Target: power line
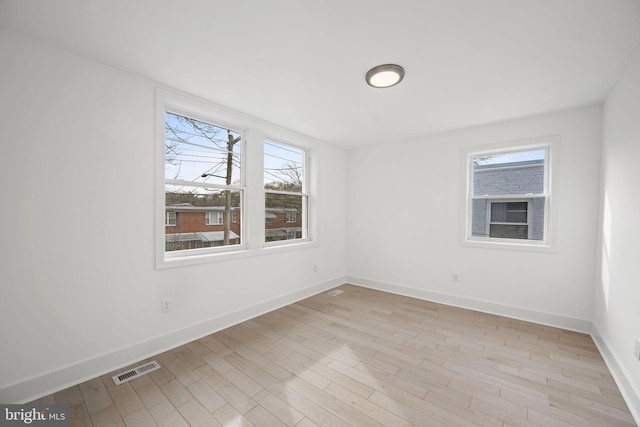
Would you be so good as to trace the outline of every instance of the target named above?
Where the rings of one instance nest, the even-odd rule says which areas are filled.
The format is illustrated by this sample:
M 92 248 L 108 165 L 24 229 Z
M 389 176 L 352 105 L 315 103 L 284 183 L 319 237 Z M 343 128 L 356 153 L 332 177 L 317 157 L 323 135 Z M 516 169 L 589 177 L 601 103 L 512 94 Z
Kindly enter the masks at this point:
M 165 141 L 169 141 L 176 142 L 180 144 L 184 144 L 198 147 L 203 148 L 208 150 L 225 152 L 226 153 L 234 153 L 233 151 L 229 151 L 228 149 L 217 146 L 208 146 L 188 141 L 179 138 L 175 138 L 167 136 L 165 136 Z M 221 143 L 225 143 L 226 145 L 226 141 L 221 141 Z
M 269 145 L 278 149 L 279 149 L 302 155 L 303 151 L 292 147 L 290 148 L 284 145 L 267 140 L 264 141 L 265 145 Z

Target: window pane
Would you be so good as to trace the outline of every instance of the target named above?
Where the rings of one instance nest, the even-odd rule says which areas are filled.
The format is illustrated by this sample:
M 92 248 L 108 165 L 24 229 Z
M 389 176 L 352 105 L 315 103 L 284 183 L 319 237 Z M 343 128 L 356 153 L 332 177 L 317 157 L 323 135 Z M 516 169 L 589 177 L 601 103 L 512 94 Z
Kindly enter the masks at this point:
M 495 202 L 491 204 L 491 222 L 506 222 L 506 212 L 507 212 L 506 208 L 507 204 Z
M 165 188 L 165 204 L 167 212 L 175 212 L 179 220 L 175 226 L 165 227 L 165 251 L 175 251 L 241 244 L 241 222 L 231 222 L 231 213 L 240 216 L 241 191 L 172 186 L 168 185 Z
M 528 208 L 528 204 L 525 200 L 525 202 L 508 202 L 507 205 L 507 210 L 512 212 L 516 211 L 524 211 L 526 212 Z
M 302 232 L 304 227 L 302 214 L 305 210 L 306 200 L 307 196 L 303 195 L 294 195 L 265 193 L 265 241 L 272 241 L 296 239 L 302 238 L 307 236 Z
M 273 190 L 295 192 L 304 192 L 304 165 L 305 151 L 296 147 L 266 140 L 264 143 L 264 189 Z
M 527 223 L 527 213 L 525 210 L 524 212 L 520 211 L 507 211 L 506 220 L 505 222 L 512 223 Z
M 498 238 L 521 239 L 528 239 L 528 225 L 519 225 L 497 224 L 490 224 L 490 237 Z
M 236 184 L 240 183 L 241 152 L 240 133 L 197 120 L 172 113 L 166 111 L 165 116 L 165 179 L 224 185 Z
M 528 202 L 493 202 L 491 205 L 491 222 L 521 223 L 527 223 L 528 217 L 527 208 L 528 210 Z
M 473 196 L 490 195 L 540 194 L 544 192 L 544 164 L 545 150 L 534 150 L 473 157 Z

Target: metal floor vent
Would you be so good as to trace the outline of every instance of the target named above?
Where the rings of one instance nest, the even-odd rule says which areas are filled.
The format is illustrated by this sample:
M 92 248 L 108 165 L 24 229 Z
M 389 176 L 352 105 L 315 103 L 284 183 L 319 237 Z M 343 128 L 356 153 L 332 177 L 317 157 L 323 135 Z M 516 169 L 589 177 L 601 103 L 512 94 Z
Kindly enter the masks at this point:
M 330 296 L 336 296 L 343 293 L 345 291 L 338 289 L 333 291 L 332 291 L 327 294 Z
M 160 365 L 155 361 L 150 362 L 135 368 L 123 373 L 113 376 L 112 378 L 117 386 L 118 385 L 131 380 L 149 372 L 159 369 Z

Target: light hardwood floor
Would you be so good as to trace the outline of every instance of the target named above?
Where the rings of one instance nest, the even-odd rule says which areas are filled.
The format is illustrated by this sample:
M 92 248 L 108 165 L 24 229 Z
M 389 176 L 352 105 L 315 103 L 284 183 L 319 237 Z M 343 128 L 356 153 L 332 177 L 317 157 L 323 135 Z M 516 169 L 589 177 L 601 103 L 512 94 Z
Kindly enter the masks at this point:
M 636 425 L 597 349 L 588 335 L 443 305 L 344 284 L 344 293 L 331 297 L 325 292 L 145 360 L 158 361 L 162 368 L 118 386 L 112 382 L 111 373 L 40 399 L 39 403 L 70 403 L 71 426 L 301 426 L 518 426 L 632 426 Z

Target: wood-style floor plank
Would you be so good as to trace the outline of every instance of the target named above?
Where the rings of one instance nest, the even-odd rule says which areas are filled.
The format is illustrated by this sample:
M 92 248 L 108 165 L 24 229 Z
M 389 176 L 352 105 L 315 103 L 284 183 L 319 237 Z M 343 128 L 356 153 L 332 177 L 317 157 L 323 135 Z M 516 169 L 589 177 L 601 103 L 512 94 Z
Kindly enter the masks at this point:
M 319 294 L 173 349 L 133 365 L 39 399 L 39 403 L 69 403 L 72 426 L 248 426 L 327 427 L 346 426 L 526 426 L 530 427 L 603 426 L 631 427 L 636 425 L 611 375 L 591 338 L 584 334 L 343 284 L 339 295 Z M 116 387 L 111 376 L 154 359 L 162 368 Z

